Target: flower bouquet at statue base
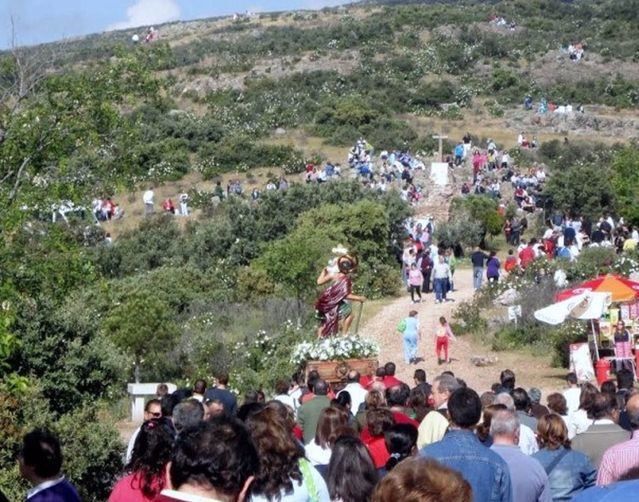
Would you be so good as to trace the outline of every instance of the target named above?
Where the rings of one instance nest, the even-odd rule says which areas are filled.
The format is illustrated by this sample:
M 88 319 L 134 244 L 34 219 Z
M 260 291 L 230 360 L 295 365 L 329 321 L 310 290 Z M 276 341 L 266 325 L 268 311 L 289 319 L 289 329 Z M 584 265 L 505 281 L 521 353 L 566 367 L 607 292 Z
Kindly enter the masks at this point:
M 349 335 L 324 338 L 298 344 L 294 349 L 291 358 L 292 363 L 301 367 L 305 367 L 307 373 L 314 370 L 319 372 L 321 378 L 333 383 L 344 381 L 349 371 L 354 370 L 359 372 L 361 376 L 374 375 L 378 365 L 379 348 L 377 344 L 356 334 L 347 334 Z

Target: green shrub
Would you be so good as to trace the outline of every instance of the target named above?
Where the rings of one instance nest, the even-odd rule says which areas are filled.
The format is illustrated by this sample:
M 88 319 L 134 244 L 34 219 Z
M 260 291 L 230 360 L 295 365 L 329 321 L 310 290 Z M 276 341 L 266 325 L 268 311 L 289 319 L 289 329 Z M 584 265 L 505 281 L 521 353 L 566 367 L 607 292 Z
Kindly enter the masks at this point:
M 108 418 L 99 416 L 96 403 L 95 402 L 64 416 L 55 424 L 54 429 L 60 438 L 65 460 L 64 465 L 64 472 L 77 487 L 82 500 L 89 502 L 99 502 L 107 499 L 113 485 L 122 472 L 123 466 L 122 462 L 124 447 L 117 430 Z
M 502 326 L 494 335 L 492 343 L 493 350 L 498 351 L 503 351 L 516 349 L 534 344 L 543 338 L 544 334 L 547 329 L 535 324 L 517 325 L 513 323 Z
M 482 334 L 488 327 L 487 321 L 482 316 L 482 310 L 477 303 L 471 300 L 467 302 L 461 302 L 454 311 L 453 316 L 453 332 L 459 334 Z

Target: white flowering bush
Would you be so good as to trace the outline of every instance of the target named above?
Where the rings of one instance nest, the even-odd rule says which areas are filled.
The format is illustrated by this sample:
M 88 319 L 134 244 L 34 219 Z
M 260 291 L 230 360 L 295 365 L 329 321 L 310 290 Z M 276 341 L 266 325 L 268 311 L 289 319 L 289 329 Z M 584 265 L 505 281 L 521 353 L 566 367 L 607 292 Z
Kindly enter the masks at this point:
M 309 342 L 304 342 L 300 343 L 295 347 L 291 356 L 291 362 L 295 365 L 301 366 L 309 360 L 326 361 L 375 357 L 379 355 L 379 348 L 377 344 L 369 340 L 363 338 L 357 335 L 349 335 L 345 336 L 337 336 Z
M 230 348 L 230 375 L 235 389 L 242 393 L 248 390 L 263 389 L 271 391 L 279 379 L 288 378 L 298 369 L 298 365 L 292 363 L 290 356 L 291 348 L 300 340 L 307 340 L 313 335 L 289 319 L 279 329 L 271 333 L 261 329 L 251 336 L 238 341 Z

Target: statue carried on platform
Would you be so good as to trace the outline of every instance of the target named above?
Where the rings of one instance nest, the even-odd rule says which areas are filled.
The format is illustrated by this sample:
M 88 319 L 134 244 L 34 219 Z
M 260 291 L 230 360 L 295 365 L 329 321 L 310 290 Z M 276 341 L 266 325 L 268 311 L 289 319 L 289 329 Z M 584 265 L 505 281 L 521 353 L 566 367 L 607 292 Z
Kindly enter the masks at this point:
M 331 250 L 340 257 L 334 257 L 322 271 L 317 280 L 317 284 L 321 285 L 331 282 L 330 286 L 322 293 L 316 302 L 315 307 L 317 315 L 321 323 L 318 329 L 318 337 L 327 337 L 336 335 L 341 330 L 342 334 L 348 333 L 353 320 L 353 313 L 350 301 L 354 301 L 362 303 L 366 300 L 363 296 L 352 295 L 352 282 L 350 276 L 359 263 L 355 257 L 347 254 L 347 250 L 342 247 L 338 247 Z

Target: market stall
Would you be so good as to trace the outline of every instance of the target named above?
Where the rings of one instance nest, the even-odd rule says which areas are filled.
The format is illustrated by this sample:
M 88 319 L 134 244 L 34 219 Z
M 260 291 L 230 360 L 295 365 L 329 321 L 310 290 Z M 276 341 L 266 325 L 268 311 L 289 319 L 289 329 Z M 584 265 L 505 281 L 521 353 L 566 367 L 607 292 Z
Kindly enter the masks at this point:
M 603 379 L 613 365 L 618 369 L 625 367 L 633 370 L 636 376 L 639 363 L 639 283 L 618 275 L 604 275 L 585 282 L 575 287 L 559 292 L 555 297 L 559 302 L 582 298 L 583 294 L 605 293 L 610 295 L 610 301 L 607 307 L 600 316 L 591 318 L 591 327 L 593 334 L 593 345 L 597 367 L 598 379 Z M 624 328 L 628 333 L 629 350 L 624 354 L 620 354 L 615 342 L 615 328 L 620 320 L 624 322 Z

